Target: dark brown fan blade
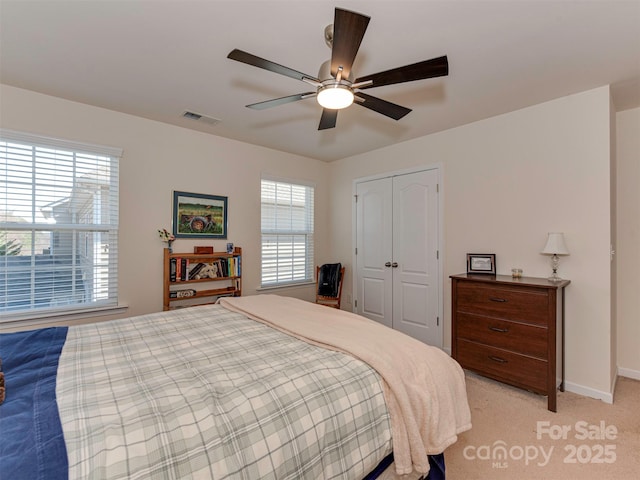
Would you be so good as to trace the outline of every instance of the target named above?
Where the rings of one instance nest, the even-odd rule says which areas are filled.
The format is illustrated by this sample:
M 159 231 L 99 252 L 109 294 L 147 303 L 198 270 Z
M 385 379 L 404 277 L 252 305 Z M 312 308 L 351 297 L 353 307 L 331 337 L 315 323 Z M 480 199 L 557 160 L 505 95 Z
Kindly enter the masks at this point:
M 343 77 L 348 78 L 357 53 L 370 20 L 370 17 L 346 10 L 336 8 L 334 18 L 333 31 L 331 69 L 331 73 L 335 78 L 340 66 L 343 68 Z
M 354 101 L 354 104 L 360 105 L 394 119 L 398 121 L 413 110 L 366 94 L 361 92 L 357 92 L 355 96 L 364 99 L 364 101 Z
M 270 61 L 243 51 L 241 50 L 235 49 L 229 53 L 227 58 L 251 65 L 263 69 L 299 80 L 303 80 L 306 78 L 319 82 L 317 78 Z
M 246 105 L 246 107 L 258 110 L 261 110 L 301 100 L 307 98 L 314 97 L 316 94 L 316 92 L 307 92 L 293 95 L 292 95 L 252 104 Z
M 372 80 L 372 85 L 361 87 L 361 89 L 371 88 L 394 84 L 414 81 L 448 75 L 448 63 L 447 56 L 444 56 L 416 63 L 355 79 L 355 83 Z
M 323 110 L 318 130 L 323 130 L 327 129 L 334 128 L 336 125 L 338 110 L 328 109 L 323 109 Z

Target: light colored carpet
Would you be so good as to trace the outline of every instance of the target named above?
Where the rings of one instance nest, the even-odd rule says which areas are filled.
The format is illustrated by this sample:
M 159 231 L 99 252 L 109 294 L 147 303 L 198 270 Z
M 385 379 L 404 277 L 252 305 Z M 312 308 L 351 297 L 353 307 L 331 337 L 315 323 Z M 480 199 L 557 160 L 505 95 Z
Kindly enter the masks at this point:
M 640 382 L 620 377 L 617 382 L 613 405 L 568 392 L 559 392 L 557 414 L 547 410 L 547 398 L 502 384 L 467 372 L 467 388 L 472 417 L 473 428 L 459 436 L 459 440 L 445 452 L 447 480 L 500 480 L 504 479 L 531 480 L 604 480 L 625 480 L 640 479 Z

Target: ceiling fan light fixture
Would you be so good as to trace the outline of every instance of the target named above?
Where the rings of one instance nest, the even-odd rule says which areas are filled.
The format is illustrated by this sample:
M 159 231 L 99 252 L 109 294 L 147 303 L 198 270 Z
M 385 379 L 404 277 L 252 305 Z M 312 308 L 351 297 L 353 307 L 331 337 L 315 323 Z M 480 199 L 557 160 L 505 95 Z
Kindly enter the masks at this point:
M 362 89 L 391 85 L 444 76 L 449 74 L 447 55 L 387 70 L 362 77 L 355 77 L 353 68 L 356 57 L 371 17 L 359 13 L 335 7 L 334 24 L 325 27 L 325 40 L 331 48 L 331 58 L 322 64 L 317 78 L 238 49 L 231 50 L 227 58 L 301 81 L 313 86 L 315 90 L 246 105 L 249 108 L 260 110 L 309 98 L 315 96 L 323 109 L 318 130 L 325 130 L 335 127 L 339 110 L 347 108 L 355 102 L 361 106 L 395 120 L 399 120 L 411 112 L 411 109 L 361 92 Z
M 346 108 L 352 104 L 354 100 L 354 95 L 352 90 L 349 86 L 341 84 L 329 84 L 331 85 L 326 85 L 319 88 L 317 94 L 317 102 L 324 108 L 335 110 Z

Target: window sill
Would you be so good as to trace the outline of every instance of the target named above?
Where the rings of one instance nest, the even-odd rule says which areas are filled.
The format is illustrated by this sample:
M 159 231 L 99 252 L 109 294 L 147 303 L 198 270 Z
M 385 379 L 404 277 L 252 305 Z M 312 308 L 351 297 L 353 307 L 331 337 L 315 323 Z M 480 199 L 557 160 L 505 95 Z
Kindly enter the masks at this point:
M 32 312 L 10 316 L 0 321 L 0 333 L 35 328 L 39 328 L 44 325 L 64 325 L 74 323 L 78 324 L 83 319 L 108 315 L 115 315 L 123 313 L 127 311 L 129 305 L 116 305 L 83 309 L 52 312 Z
M 288 289 L 304 287 L 315 285 L 315 282 L 309 281 L 308 282 L 287 284 L 271 286 L 261 286 L 255 289 L 259 292 L 262 291 L 270 291 L 275 290 Z

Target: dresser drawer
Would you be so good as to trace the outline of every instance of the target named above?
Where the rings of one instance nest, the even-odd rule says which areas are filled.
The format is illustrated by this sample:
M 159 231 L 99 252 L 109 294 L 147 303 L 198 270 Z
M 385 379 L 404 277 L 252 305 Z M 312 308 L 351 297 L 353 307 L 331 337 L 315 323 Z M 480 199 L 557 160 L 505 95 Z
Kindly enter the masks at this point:
M 458 313 L 457 320 L 457 332 L 458 338 L 469 340 L 522 354 L 546 359 L 548 350 L 548 329 L 544 327 L 529 325 L 466 313 Z
M 549 319 L 549 297 L 546 289 L 531 287 L 522 287 L 514 288 L 489 285 L 479 283 L 459 282 L 457 288 L 457 308 L 458 312 L 481 314 L 494 317 L 519 321 L 532 324 L 546 326 Z
M 542 393 L 547 392 L 547 362 L 542 360 L 465 340 L 459 339 L 457 349 L 457 360 L 463 367 L 504 382 L 523 387 Z

